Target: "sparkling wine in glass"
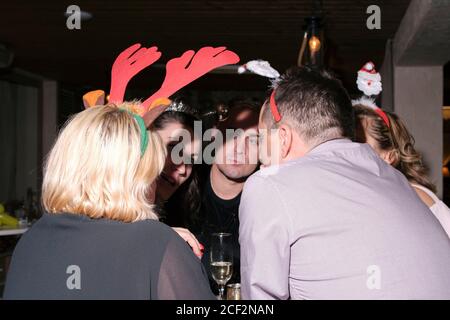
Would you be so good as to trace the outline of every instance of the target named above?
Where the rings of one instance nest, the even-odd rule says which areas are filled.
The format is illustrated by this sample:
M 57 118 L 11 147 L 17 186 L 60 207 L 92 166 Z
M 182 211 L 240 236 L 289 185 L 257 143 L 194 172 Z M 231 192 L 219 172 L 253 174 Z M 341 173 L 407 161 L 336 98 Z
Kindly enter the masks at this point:
M 210 259 L 211 271 L 213 279 L 215 280 L 219 287 L 219 299 L 224 300 L 224 294 L 225 286 L 231 278 L 233 274 L 233 256 L 232 237 L 230 233 L 214 233 L 211 238 Z

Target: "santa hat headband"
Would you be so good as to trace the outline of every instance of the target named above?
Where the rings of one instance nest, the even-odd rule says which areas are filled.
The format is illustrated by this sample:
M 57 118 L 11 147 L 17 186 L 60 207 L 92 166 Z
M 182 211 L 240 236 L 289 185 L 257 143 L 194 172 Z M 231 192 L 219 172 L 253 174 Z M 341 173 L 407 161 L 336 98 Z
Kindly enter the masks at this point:
M 367 62 L 359 71 L 366 72 L 372 74 L 377 74 L 375 67 L 375 64 L 371 61 Z
M 368 107 L 377 113 L 382 119 L 387 126 L 390 127 L 389 119 L 385 112 L 375 104 L 374 99 L 370 96 L 377 96 L 382 90 L 381 76 L 376 70 L 373 62 L 367 62 L 358 72 L 357 83 L 358 89 L 364 93 L 364 96 L 359 99 L 352 101 L 352 105 L 362 105 Z
M 247 72 L 247 71 L 267 78 L 271 79 L 272 87 L 275 88 L 277 83 L 280 79 L 280 75 L 278 71 L 272 67 L 268 61 L 262 60 L 252 60 L 243 65 L 238 68 L 238 73 L 241 74 Z M 274 89 L 269 99 L 269 106 L 275 122 L 277 123 L 281 120 L 281 116 L 279 112 L 278 107 L 275 100 L 275 89 Z
M 355 100 L 352 100 L 352 104 L 353 106 L 360 105 L 367 107 L 373 110 L 377 115 L 381 117 L 385 124 L 390 128 L 390 124 L 389 119 L 386 113 L 380 108 L 375 104 L 374 100 L 365 96 L 364 96 L 360 98 Z

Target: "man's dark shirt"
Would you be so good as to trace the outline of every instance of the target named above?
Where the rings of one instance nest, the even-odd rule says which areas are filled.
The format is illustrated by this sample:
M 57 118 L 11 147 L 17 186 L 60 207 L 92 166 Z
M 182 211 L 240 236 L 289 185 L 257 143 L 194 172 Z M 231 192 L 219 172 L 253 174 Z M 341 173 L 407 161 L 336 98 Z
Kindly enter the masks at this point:
M 196 235 L 198 239 L 205 247 L 204 256 L 203 254 L 202 262 L 206 269 L 213 288 L 217 287 L 211 276 L 210 267 L 210 238 L 213 233 L 223 232 L 232 234 L 233 248 L 233 276 L 228 283 L 240 283 L 240 261 L 239 230 L 239 220 L 238 215 L 241 193 L 234 198 L 229 200 L 222 199 L 215 194 L 211 185 L 210 171 L 207 173 L 203 190 L 201 211 L 202 223 L 198 232 Z

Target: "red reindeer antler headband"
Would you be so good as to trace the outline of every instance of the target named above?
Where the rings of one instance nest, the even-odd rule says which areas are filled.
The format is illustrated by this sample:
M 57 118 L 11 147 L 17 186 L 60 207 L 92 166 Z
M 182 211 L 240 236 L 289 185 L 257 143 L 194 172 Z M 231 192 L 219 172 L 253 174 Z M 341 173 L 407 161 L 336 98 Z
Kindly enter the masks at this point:
M 238 63 L 240 59 L 237 54 L 223 47 L 204 47 L 197 51 L 189 50 L 185 52 L 179 57 L 169 60 L 166 65 L 166 76 L 159 90 L 158 90 L 141 104 L 136 106 L 133 111 L 143 117 L 148 127 L 169 105 L 171 101 L 167 99 L 180 89 L 214 69 L 225 65 Z M 111 75 L 111 84 L 109 101 L 117 104 L 123 102 L 123 100 L 128 82 L 138 73 L 159 59 L 162 56 L 157 47 L 144 48 L 139 44 L 134 44 L 122 52 L 116 59 L 113 65 Z M 104 92 L 100 90 L 88 92 L 83 97 L 85 107 L 91 107 L 95 105 L 104 104 Z

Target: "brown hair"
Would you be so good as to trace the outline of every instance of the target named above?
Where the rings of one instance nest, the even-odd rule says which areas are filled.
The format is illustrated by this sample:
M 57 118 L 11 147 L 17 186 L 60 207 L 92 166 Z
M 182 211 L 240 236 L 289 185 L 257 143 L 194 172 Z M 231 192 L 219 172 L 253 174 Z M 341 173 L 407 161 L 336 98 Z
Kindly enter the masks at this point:
M 197 221 L 201 203 L 200 179 L 198 170 L 201 168 L 193 163 L 191 175 L 173 194 L 164 205 L 164 215 L 165 223 L 171 226 L 187 226 L 191 227 Z M 193 114 L 182 111 L 165 111 L 153 122 L 152 127 L 156 132 L 162 130 L 168 125 L 172 123 L 179 123 L 185 129 L 194 132 L 195 121 L 200 121 Z
M 393 160 L 392 166 L 402 172 L 410 182 L 418 184 L 436 192 L 436 186 L 428 179 L 427 174 L 428 170 L 422 161 L 422 156 L 414 147 L 415 142 L 414 139 L 398 116 L 393 113 L 385 112 L 389 120 L 390 127 L 388 127 L 381 117 L 372 109 L 358 103 L 355 107 L 357 123 L 357 130 L 356 139 L 366 143 L 364 135 L 358 134 L 361 131 L 373 138 L 377 144 L 376 148 L 380 151 L 388 151 L 392 152 Z
M 309 143 L 313 143 L 317 144 L 333 138 L 348 137 L 353 137 L 354 121 L 354 111 L 349 97 L 341 82 L 330 73 L 324 70 L 318 70 L 307 67 L 293 67 L 286 72 L 275 84 L 275 100 L 283 121 L 289 121 L 303 138 Z M 273 117 L 270 111 L 269 102 L 269 98 L 264 102 L 264 106 L 262 118 L 269 128 L 274 125 Z
M 254 117 L 257 124 L 260 109 L 260 105 L 253 101 L 246 99 L 234 99 L 229 102 L 226 107 L 228 110 L 227 118 L 224 120 L 219 122 L 218 129 L 222 130 L 225 134 L 225 130 L 233 127 L 236 123 L 236 117 L 238 117 L 241 112 L 245 111 L 249 111 Z

